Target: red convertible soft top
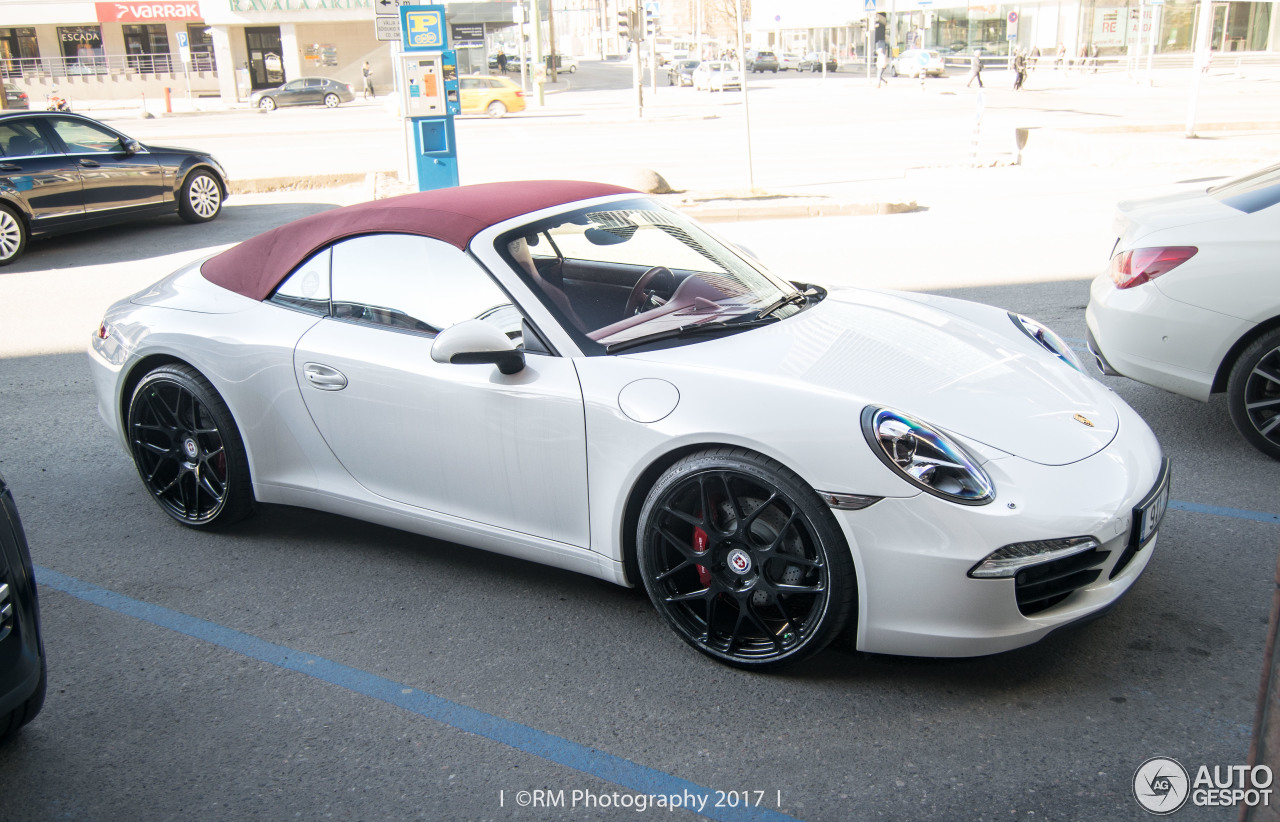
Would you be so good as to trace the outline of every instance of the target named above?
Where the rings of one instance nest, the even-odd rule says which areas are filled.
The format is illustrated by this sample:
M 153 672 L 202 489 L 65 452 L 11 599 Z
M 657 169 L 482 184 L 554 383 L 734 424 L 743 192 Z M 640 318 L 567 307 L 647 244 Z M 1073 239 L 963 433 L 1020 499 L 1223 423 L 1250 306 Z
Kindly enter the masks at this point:
M 485 228 L 523 214 L 590 198 L 636 192 L 631 189 L 600 183 L 568 181 L 519 181 L 448 188 L 363 203 L 316 214 L 258 235 L 206 261 L 200 271 L 208 281 L 258 301 L 267 298 L 287 275 L 317 250 L 339 239 L 362 234 L 387 232 L 414 234 L 434 238 L 465 249 L 473 237 Z

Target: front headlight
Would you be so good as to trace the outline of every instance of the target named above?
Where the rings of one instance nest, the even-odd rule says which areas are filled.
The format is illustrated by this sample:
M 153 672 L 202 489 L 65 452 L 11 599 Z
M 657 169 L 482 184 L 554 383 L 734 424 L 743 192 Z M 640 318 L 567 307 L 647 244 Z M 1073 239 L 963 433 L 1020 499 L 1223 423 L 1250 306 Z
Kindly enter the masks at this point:
M 1048 351 L 1056 356 L 1081 373 L 1085 373 L 1084 367 L 1072 349 L 1061 337 L 1046 326 L 1031 318 L 1022 315 L 1009 312 L 1008 316 L 1021 331 Z
M 861 423 L 864 436 L 875 454 L 887 465 L 913 484 L 932 494 L 957 503 L 973 505 L 986 504 L 995 498 L 994 484 L 975 460 L 959 445 L 932 427 L 892 409 L 869 406 L 862 412 Z

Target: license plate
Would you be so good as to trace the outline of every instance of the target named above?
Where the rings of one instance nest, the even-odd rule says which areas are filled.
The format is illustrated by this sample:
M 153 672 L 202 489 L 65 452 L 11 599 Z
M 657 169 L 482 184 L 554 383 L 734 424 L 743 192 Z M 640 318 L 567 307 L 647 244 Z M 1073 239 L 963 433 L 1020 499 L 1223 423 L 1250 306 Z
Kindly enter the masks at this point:
M 1162 461 L 1160 476 L 1152 490 L 1134 509 L 1134 527 L 1133 538 L 1135 549 L 1140 550 L 1147 545 L 1156 534 L 1168 507 L 1171 487 L 1171 469 L 1169 459 Z

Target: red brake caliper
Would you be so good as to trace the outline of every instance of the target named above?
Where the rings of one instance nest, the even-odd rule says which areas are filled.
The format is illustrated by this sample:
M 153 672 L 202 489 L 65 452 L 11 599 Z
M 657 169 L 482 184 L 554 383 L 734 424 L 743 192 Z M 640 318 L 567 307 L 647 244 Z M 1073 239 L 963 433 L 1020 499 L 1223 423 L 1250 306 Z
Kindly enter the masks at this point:
M 695 527 L 693 538 L 693 548 L 695 552 L 700 554 L 706 552 L 708 547 L 708 535 L 699 527 Z M 709 571 L 704 565 L 696 565 L 696 569 L 699 576 L 700 583 L 705 587 L 709 587 L 711 580 L 711 576 Z

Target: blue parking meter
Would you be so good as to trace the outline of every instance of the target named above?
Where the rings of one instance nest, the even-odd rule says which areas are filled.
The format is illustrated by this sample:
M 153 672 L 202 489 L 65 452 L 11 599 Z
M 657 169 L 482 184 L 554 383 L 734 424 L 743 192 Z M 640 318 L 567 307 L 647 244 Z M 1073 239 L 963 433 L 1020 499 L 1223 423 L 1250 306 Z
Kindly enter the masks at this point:
M 448 50 L 445 32 L 445 11 L 443 6 L 400 6 L 404 52 L 399 55 L 400 65 L 402 111 L 406 121 L 407 138 L 406 147 L 411 153 L 410 167 L 414 174 L 419 192 L 459 185 L 454 118 L 460 111 L 460 96 L 455 52 Z

